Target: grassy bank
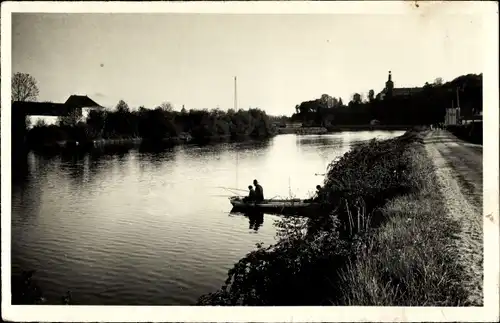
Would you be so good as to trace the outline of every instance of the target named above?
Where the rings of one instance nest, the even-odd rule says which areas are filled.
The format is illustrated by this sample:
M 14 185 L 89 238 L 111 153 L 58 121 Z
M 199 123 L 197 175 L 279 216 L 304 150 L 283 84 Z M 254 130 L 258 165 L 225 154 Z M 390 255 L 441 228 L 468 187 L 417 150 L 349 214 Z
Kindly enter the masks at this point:
M 259 246 L 238 262 L 228 273 L 228 278 L 219 291 L 200 297 L 198 304 L 203 305 L 456 305 L 464 303 L 465 296 L 459 285 L 461 270 L 455 263 L 451 246 L 451 237 L 457 225 L 444 218 L 445 210 L 434 183 L 432 165 L 426 157 L 422 147 L 420 134 L 409 132 L 399 138 L 383 141 L 376 141 L 357 147 L 329 166 L 321 197 L 323 208 L 314 218 L 308 220 L 284 219 L 278 221 L 278 240 L 276 244 L 268 247 Z
M 349 261 L 339 275 L 339 283 L 342 287 L 341 296 L 337 303 L 345 305 L 404 306 L 437 306 L 466 305 L 466 295 L 461 288 L 461 269 L 456 262 L 457 256 L 451 244 L 454 235 L 458 230 L 458 225 L 445 217 L 446 211 L 437 184 L 432 164 L 422 147 L 413 145 L 406 154 L 411 157 L 412 169 L 416 177 L 415 185 L 417 189 L 413 193 L 394 198 L 381 209 L 381 213 L 386 220 L 377 230 L 373 230 L 358 246 L 354 260 Z

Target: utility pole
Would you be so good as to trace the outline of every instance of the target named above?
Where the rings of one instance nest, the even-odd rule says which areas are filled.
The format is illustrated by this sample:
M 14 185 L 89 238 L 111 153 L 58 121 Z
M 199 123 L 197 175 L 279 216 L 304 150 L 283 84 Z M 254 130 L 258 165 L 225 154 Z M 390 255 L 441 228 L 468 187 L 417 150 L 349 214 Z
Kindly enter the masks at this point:
M 234 80 L 234 108 L 236 112 L 237 110 L 237 78 L 235 75 Z
M 236 113 L 237 109 L 237 78 L 235 75 L 234 80 L 234 110 Z M 236 186 L 237 188 L 239 184 L 238 177 L 239 157 L 239 153 L 237 148 L 236 150 Z

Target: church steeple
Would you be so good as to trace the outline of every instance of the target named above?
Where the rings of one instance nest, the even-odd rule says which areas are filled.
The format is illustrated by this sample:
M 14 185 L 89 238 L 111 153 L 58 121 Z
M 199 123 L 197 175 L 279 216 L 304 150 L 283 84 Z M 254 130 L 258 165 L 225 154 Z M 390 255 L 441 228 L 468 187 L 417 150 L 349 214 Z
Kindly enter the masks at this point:
M 394 84 L 392 80 L 392 75 L 390 70 L 388 76 L 388 82 L 387 80 L 385 89 L 386 95 L 392 95 L 393 87 L 394 89 Z

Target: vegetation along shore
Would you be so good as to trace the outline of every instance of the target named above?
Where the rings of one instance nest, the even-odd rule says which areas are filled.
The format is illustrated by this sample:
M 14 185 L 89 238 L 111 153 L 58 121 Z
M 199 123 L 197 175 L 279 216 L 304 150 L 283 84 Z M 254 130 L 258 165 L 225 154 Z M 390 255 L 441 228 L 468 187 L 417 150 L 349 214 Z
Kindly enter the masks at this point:
M 59 142 L 100 143 L 115 140 L 120 140 L 124 142 L 140 141 L 173 143 L 192 142 L 207 142 L 255 138 L 259 139 L 273 136 L 273 130 L 268 117 L 263 110 L 255 109 L 223 112 L 219 110 L 210 111 L 206 110 L 174 111 L 168 106 L 161 106 L 154 109 L 146 109 L 142 107 L 132 111 L 124 101 L 120 101 L 114 111 L 92 110 L 85 121 L 77 121 L 70 117 L 61 117 L 57 125 L 36 124 L 27 132 L 26 139 L 29 147 L 40 147 L 57 144 Z
M 454 237 L 460 232 L 460 223 L 448 214 L 436 177 L 436 169 L 423 144 L 431 132 L 412 130 L 397 138 L 383 141 L 375 141 L 356 147 L 328 167 L 321 199 L 323 209 L 310 219 L 284 218 L 278 221 L 277 243 L 267 247 L 260 245 L 234 265 L 221 289 L 200 297 L 198 305 L 338 305 L 423 306 L 479 305 L 481 300 L 470 297 L 471 290 L 464 286 L 466 271 L 460 260 Z

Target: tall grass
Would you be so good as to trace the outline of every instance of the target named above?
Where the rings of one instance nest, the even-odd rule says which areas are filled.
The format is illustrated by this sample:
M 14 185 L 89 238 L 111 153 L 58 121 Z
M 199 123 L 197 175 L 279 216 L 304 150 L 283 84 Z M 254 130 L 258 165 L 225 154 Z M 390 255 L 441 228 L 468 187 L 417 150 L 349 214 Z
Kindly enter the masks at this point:
M 413 172 L 416 176 L 415 184 L 420 189 L 415 193 L 398 197 L 388 203 L 382 208 L 381 212 L 387 220 L 380 228 L 376 230 L 358 247 L 355 259 L 349 261 L 339 276 L 339 284 L 343 289 L 336 303 L 344 305 L 403 306 L 435 306 L 466 305 L 466 295 L 460 284 L 462 268 L 456 262 L 457 257 L 451 243 L 453 236 L 458 230 L 458 224 L 445 216 L 446 212 L 443 202 L 438 190 L 432 164 L 420 147 L 413 147 L 410 151 Z
M 451 257 L 449 240 L 457 225 L 443 219 L 444 209 L 436 189 L 432 185 L 432 169 L 421 148 L 421 135 L 416 132 L 408 132 L 401 137 L 383 141 L 373 141 L 355 148 L 346 154 L 339 160 L 330 164 L 322 192 L 319 197 L 322 204 L 321 210 L 305 222 L 294 219 L 283 219 L 278 222 L 278 242 L 266 248 L 260 245 L 237 263 L 228 273 L 228 278 L 219 291 L 200 297 L 198 304 L 207 305 L 441 305 L 459 304 L 465 299 L 458 285 L 460 270 Z

